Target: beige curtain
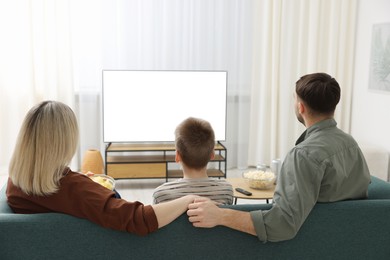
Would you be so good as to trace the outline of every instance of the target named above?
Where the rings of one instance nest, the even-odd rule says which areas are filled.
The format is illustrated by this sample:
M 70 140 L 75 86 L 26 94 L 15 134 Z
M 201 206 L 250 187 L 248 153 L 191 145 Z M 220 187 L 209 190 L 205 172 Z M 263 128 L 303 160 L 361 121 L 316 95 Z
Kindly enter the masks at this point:
M 1 124 L 0 131 L 0 174 L 6 173 L 10 157 L 14 147 L 19 128 L 26 113 L 34 104 L 47 99 L 62 101 L 72 106 L 74 101 L 70 36 L 69 25 L 68 1 L 39 1 L 17 0 L 15 1 L 0 1 L 0 33 L 1 37 L 0 44 L 0 120 Z
M 335 77 L 338 81 L 342 90 L 341 100 L 336 111 L 336 119 L 340 128 L 348 132 L 350 127 L 351 99 L 356 10 L 356 1 L 350 0 L 335 1 L 323 0 L 300 0 L 292 1 L 273 0 L 255 2 L 256 26 L 253 33 L 256 37 L 253 51 L 257 59 L 253 59 L 253 73 L 251 97 L 248 165 L 255 165 L 260 162 L 269 164 L 273 158 L 283 158 L 288 151 L 294 146 L 295 141 L 305 128 L 297 121 L 294 112 L 294 101 L 293 96 L 296 81 L 304 74 L 315 72 L 325 72 Z
M 0 43 L 0 123 L 0 167 L 5 167 L 8 163 L 22 118 L 32 105 L 44 99 L 60 100 L 74 106 L 80 119 L 81 135 L 79 159 L 87 148 L 105 148 L 102 140 L 100 107 L 101 91 L 101 69 L 228 70 L 227 140 L 223 143 L 228 147 L 228 168 L 236 167 L 243 168 L 260 162 L 269 164 L 272 159 L 278 157 L 283 158 L 304 128 L 297 122 L 293 110 L 293 91 L 296 80 L 303 74 L 318 71 L 328 72 L 337 78 L 342 88 L 342 100 L 336 112 L 336 118 L 341 128 L 348 131 L 349 127 L 355 22 L 356 0 L 134 0 L 70 1 L 17 0 L 0 2 L 0 32 L 2 36 Z

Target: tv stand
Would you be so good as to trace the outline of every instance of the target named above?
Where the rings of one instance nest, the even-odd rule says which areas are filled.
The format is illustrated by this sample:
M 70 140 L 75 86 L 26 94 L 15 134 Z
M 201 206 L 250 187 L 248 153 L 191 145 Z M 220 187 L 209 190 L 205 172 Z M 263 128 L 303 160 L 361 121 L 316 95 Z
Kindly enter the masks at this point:
M 105 173 L 110 176 L 116 179 L 136 179 L 159 178 L 165 178 L 167 182 L 169 178 L 181 178 L 183 175 L 182 170 L 178 169 L 178 165 L 175 161 L 175 146 L 173 142 L 171 143 L 107 143 L 105 151 Z M 211 177 L 226 178 L 226 159 L 227 151 L 225 146 L 218 141 L 215 146 L 215 158 L 208 163 L 208 176 Z

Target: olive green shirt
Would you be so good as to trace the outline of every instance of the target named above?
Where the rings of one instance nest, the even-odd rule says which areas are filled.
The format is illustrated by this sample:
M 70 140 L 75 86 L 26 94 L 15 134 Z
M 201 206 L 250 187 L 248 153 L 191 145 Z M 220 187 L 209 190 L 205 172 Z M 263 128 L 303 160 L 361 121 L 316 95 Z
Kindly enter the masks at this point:
M 364 157 L 357 143 L 353 138 L 336 127 L 337 123 L 334 119 L 328 119 L 320 122 L 308 128 L 297 141 L 296 145 L 286 156 L 283 162 L 273 198 L 273 207 L 269 210 L 262 210 L 250 212 L 258 238 L 262 241 L 280 241 L 290 239 L 294 237 L 317 202 L 332 202 L 350 199 L 362 199 L 367 197 L 367 192 L 370 181 L 370 174 Z

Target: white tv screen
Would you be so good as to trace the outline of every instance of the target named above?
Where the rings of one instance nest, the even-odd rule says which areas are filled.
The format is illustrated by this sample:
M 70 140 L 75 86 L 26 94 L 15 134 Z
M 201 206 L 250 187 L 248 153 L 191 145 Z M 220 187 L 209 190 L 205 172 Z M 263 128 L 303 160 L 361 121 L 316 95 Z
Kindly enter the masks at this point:
M 178 124 L 188 117 L 195 117 L 204 119 L 210 122 L 215 132 L 216 141 L 224 141 L 226 132 L 227 71 L 131 71 L 103 70 L 103 138 L 105 143 L 114 142 L 169 142 L 174 141 L 174 131 Z

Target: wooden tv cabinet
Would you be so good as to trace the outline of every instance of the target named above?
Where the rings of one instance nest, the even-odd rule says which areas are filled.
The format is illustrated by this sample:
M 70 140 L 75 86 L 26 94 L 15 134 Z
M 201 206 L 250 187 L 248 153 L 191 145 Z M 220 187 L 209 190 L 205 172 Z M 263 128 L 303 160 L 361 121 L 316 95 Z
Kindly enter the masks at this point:
M 175 161 L 175 147 L 174 143 L 107 143 L 105 151 L 105 173 L 110 176 L 116 179 L 134 179 L 157 178 L 165 178 L 167 182 L 169 178 L 178 178 L 182 177 L 182 172 Z M 226 178 L 226 157 L 227 152 L 226 147 L 219 142 L 217 142 L 215 146 L 215 158 L 208 164 L 208 173 L 209 177 L 221 177 Z

